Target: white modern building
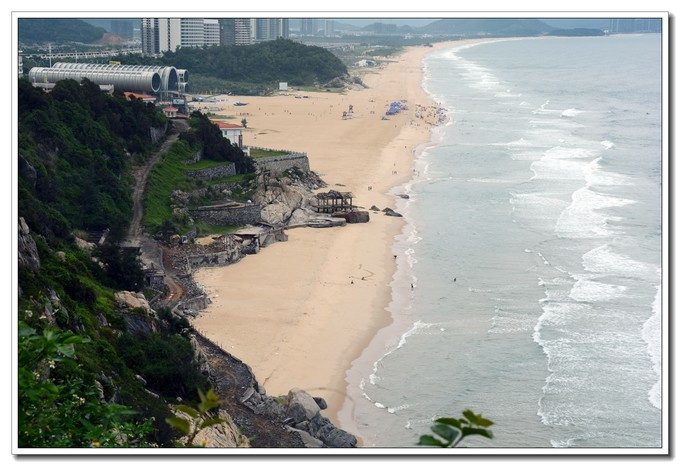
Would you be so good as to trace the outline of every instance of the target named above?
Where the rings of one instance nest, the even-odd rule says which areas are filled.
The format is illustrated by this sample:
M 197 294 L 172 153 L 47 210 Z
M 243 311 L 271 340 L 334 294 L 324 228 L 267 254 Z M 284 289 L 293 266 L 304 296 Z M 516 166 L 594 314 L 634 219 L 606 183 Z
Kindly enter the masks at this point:
M 220 33 L 219 22 L 215 19 L 193 18 L 142 18 L 141 24 L 142 52 L 146 55 L 154 55 L 163 53 L 167 51 L 175 51 L 181 47 L 200 47 L 220 44 Z

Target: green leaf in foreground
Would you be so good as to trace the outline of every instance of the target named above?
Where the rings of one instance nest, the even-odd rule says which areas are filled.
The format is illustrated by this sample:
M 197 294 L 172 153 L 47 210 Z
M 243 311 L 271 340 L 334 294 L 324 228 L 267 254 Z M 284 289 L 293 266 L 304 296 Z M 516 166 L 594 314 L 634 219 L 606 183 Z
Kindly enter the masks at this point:
M 423 446 L 448 447 L 452 448 L 457 447 L 464 438 L 473 435 L 477 435 L 492 439 L 494 434 L 485 427 L 491 426 L 493 422 L 469 410 L 463 412 L 463 418 L 440 418 L 436 419 L 431 427 L 432 432 L 437 436 L 425 435 L 421 436 L 417 445 Z

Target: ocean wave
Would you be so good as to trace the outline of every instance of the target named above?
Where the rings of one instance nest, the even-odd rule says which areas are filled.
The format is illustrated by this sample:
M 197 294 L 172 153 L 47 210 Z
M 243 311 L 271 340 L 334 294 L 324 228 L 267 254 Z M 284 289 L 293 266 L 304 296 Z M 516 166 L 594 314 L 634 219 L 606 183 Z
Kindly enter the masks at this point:
M 604 171 L 601 165 L 602 157 L 597 157 L 583 168 L 587 186 L 616 186 L 633 185 L 632 181 L 626 176 L 621 174 Z
M 662 331 L 661 317 L 662 301 L 661 285 L 656 285 L 657 292 L 654 300 L 652 304 L 652 316 L 644 323 L 642 331 L 642 338 L 647 344 L 647 351 L 652 362 L 654 371 L 658 378 L 656 382 L 648 392 L 648 398 L 650 403 L 657 409 L 662 409 L 661 378 L 662 369 L 661 362 L 661 355 L 662 343 L 661 339 Z
M 603 214 L 598 210 L 614 207 L 620 207 L 637 203 L 633 200 L 611 196 L 595 192 L 585 186 L 572 194 L 572 203 L 561 214 L 556 223 L 555 231 L 560 237 L 573 238 L 588 238 L 612 236 L 613 232 L 607 225 L 609 221 L 621 220 L 617 216 Z
M 555 146 L 545 152 L 541 158 L 531 164 L 530 169 L 534 174 L 532 179 L 563 180 L 579 180 L 584 179 L 585 173 L 585 168 L 587 164 L 584 159 L 591 158 L 596 154 L 592 151 L 584 148 L 570 148 L 559 146 Z
M 628 288 L 625 286 L 614 285 L 591 280 L 587 277 L 578 278 L 570 293 L 570 298 L 576 301 L 583 302 L 607 301 L 625 296 L 625 293 Z
M 614 252 L 608 243 L 586 252 L 582 257 L 582 265 L 586 271 L 604 274 L 616 275 L 627 278 L 634 278 L 646 280 L 658 280 L 660 269 L 654 264 L 640 262 L 633 259 L 628 256 Z

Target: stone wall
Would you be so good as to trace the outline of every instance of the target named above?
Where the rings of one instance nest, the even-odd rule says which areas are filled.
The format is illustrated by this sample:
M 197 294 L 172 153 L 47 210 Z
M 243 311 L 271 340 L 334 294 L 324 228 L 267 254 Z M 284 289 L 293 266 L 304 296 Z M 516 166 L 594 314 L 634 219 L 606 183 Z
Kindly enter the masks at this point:
M 235 175 L 236 173 L 235 164 L 232 163 L 205 169 L 200 170 L 188 171 L 186 173 L 189 177 L 203 180 L 208 181 L 218 178 L 222 178 Z
M 275 174 L 279 174 L 290 168 L 296 167 L 303 171 L 307 172 L 310 170 L 309 161 L 306 153 L 299 153 L 296 152 L 279 156 L 265 157 L 253 159 L 257 168 L 266 169 Z
M 213 207 L 207 206 L 188 211 L 192 218 L 201 220 L 211 225 L 237 225 L 256 224 L 261 221 L 261 206 L 254 204 L 245 204 L 238 206 L 227 206 L 223 207 L 217 206 Z
M 194 269 L 199 267 L 214 266 L 219 266 L 226 265 L 237 262 L 241 257 L 241 251 L 227 251 L 206 253 L 198 255 L 187 256 L 186 259 L 190 266 Z

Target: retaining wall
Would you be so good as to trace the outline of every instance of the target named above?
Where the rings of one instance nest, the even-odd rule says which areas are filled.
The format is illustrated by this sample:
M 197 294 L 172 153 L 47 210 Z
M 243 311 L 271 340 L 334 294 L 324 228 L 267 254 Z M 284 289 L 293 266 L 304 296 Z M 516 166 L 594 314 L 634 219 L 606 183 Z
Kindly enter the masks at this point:
M 205 169 L 199 170 L 187 171 L 186 173 L 188 177 L 199 179 L 206 181 L 209 181 L 216 178 L 222 178 L 235 175 L 236 173 L 235 164 L 232 163 Z
M 202 220 L 211 225 L 237 225 L 256 224 L 261 222 L 261 206 L 255 204 L 247 205 L 231 207 L 202 207 L 188 212 L 192 218 Z
M 310 170 L 309 161 L 306 153 L 299 153 L 296 152 L 285 155 L 268 157 L 264 157 L 253 159 L 257 168 L 266 169 L 275 174 L 279 174 L 291 168 L 296 167 L 303 171 L 307 172 Z

